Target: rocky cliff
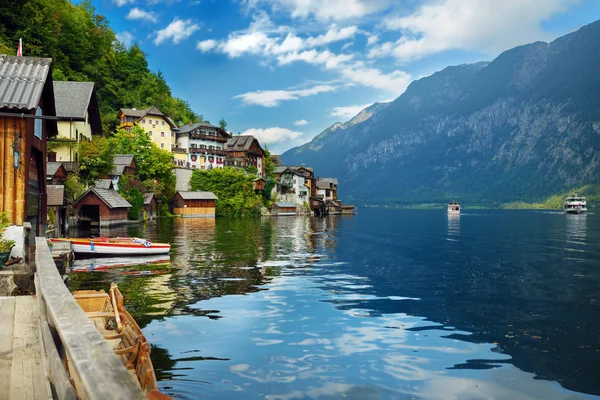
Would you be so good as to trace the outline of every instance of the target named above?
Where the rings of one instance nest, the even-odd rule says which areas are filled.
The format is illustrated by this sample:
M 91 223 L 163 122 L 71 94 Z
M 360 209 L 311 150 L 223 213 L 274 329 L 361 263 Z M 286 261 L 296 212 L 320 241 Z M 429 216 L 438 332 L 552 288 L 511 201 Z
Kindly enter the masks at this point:
M 538 42 L 508 50 L 491 62 L 450 67 L 412 83 L 403 94 L 391 103 L 373 105 L 345 124 L 335 124 L 303 146 L 289 150 L 282 155 L 284 163 L 292 165 L 303 163 L 314 167 L 318 176 L 338 176 L 342 196 L 360 204 L 391 202 L 403 203 L 442 202 L 452 198 L 471 203 L 494 204 L 515 200 L 536 201 L 552 194 L 584 184 L 600 183 L 600 20 L 549 43 Z

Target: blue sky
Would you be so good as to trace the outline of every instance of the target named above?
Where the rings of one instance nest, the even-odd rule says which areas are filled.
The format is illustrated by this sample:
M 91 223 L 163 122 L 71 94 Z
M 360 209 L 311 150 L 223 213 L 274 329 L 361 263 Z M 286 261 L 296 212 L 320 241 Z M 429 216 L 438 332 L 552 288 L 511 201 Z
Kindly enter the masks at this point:
M 600 18 L 600 1 L 594 0 L 91 0 L 97 12 L 107 17 L 113 29 L 126 44 L 137 42 L 148 56 L 150 68 L 163 73 L 175 96 L 186 100 L 194 110 L 215 125 L 222 117 L 228 122 L 228 130 L 255 135 L 262 144 L 267 143 L 274 154 L 306 142 L 335 122 L 348 120 L 362 109 L 376 101 L 390 101 L 399 96 L 411 81 L 428 75 L 447 66 L 492 59 L 506 49 L 539 40 L 549 41 Z

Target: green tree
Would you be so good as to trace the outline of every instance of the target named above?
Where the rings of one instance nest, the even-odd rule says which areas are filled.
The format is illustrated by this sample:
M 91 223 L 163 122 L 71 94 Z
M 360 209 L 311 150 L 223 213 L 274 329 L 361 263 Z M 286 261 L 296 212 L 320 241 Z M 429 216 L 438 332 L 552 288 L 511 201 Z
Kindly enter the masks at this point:
M 80 165 L 79 177 L 80 181 L 88 186 L 101 176 L 106 176 L 111 174 L 114 168 L 114 152 L 108 140 L 104 137 L 94 136 L 91 141 L 82 141 L 79 145 L 79 167 Z
M 255 176 L 246 174 L 244 171 L 232 168 L 222 168 L 224 169 L 202 170 L 194 170 L 190 182 L 191 190 L 209 191 L 214 193 L 218 198 L 216 206 L 216 214 L 219 216 L 229 216 L 260 215 L 260 210 L 263 205 L 262 197 L 254 192 L 253 187 L 253 181 Z
M 223 117 L 219 122 L 219 126 L 221 129 L 226 130 L 227 124 L 227 123 Z

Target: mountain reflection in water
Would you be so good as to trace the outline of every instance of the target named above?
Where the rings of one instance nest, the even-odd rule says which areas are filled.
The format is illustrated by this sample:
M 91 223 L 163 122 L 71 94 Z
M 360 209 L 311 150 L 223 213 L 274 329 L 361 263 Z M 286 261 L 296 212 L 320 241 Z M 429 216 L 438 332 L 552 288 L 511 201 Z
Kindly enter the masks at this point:
M 485 398 L 530 399 L 590 398 L 600 394 L 597 367 L 600 356 L 600 306 L 598 289 L 600 282 L 600 219 L 596 214 L 571 216 L 554 213 L 519 211 L 465 211 L 459 216 L 447 216 L 443 211 L 389 211 L 364 209 L 354 217 L 191 220 L 174 219 L 104 231 L 102 235 L 143 237 L 172 243 L 171 263 L 122 266 L 100 273 L 72 273 L 69 282 L 71 289 L 106 288 L 112 280 L 118 282 L 127 304 L 152 344 L 152 355 L 161 388 L 176 399 L 212 398 L 325 399 L 334 398 L 368 399 L 409 398 L 442 399 Z M 123 274 L 129 270 L 161 271 L 157 274 Z

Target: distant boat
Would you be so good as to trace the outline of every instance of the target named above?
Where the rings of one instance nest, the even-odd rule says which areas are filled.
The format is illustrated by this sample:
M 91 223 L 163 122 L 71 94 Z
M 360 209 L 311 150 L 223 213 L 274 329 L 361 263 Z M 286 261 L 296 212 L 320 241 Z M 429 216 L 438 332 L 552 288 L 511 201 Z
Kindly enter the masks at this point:
M 456 215 L 460 214 L 460 206 L 458 202 L 454 201 L 450 202 L 449 201 L 447 208 L 447 213 L 452 215 Z
M 123 297 L 115 284 L 113 282 L 110 287 L 110 294 L 104 291 L 84 290 L 73 292 L 73 296 L 86 315 L 93 323 L 136 381 L 148 399 L 157 400 L 167 400 L 172 398 L 160 392 L 158 388 L 155 374 L 150 355 L 150 345 L 136 322 L 123 306 Z
M 117 256 L 134 255 L 148 255 L 165 254 L 169 253 L 171 245 L 167 243 L 154 243 L 145 239 L 126 237 L 109 238 L 105 237 L 91 238 L 52 238 L 50 242 L 69 242 L 71 249 L 74 253 L 92 255 L 113 255 Z
M 587 207 L 586 198 L 582 196 L 577 196 L 576 194 L 573 196 L 569 196 L 566 200 L 564 206 L 564 212 L 567 214 L 579 214 L 587 212 Z

